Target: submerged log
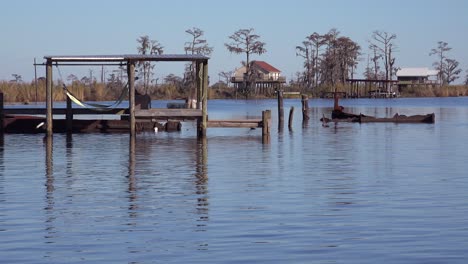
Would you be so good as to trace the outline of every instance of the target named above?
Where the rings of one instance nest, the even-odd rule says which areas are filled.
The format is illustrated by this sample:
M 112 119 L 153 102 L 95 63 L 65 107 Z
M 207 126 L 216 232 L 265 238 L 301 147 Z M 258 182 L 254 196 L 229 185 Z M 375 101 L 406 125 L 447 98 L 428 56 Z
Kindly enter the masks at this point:
M 399 115 L 398 113 L 393 116 L 394 117 L 386 118 L 379 118 L 367 116 L 362 116 L 359 118 L 359 122 L 363 123 L 376 122 L 384 122 L 405 123 L 435 123 L 435 115 L 434 113 L 423 115 L 411 115 L 413 116 Z
M 396 114 L 392 117 L 386 118 L 382 118 L 370 116 L 349 114 L 346 113 L 346 115 L 341 115 L 337 116 L 332 114 L 332 122 L 348 122 L 371 123 L 382 123 L 386 122 L 401 123 L 435 123 L 435 115 L 434 113 L 423 115 L 415 115 L 409 116 Z M 325 120 L 322 117 L 320 120 L 321 121 Z

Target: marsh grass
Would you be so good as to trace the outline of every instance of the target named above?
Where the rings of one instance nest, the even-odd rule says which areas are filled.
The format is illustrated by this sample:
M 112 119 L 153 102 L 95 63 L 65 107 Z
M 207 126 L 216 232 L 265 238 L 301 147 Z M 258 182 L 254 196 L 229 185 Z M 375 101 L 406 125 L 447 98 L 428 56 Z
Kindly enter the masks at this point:
M 46 101 L 45 86 L 44 80 L 37 82 L 37 88 L 34 82 L 30 83 L 17 83 L 4 81 L 0 81 L 0 90 L 4 95 L 5 102 L 12 103 L 22 103 L 26 104 L 37 101 L 42 102 Z M 123 89 L 127 89 L 122 85 L 112 85 L 100 83 L 95 83 L 88 85 L 76 81 L 67 85 L 67 89 L 73 93 L 77 98 L 83 101 L 113 101 L 119 98 Z M 443 97 L 468 96 L 468 86 L 464 85 L 452 85 L 440 87 L 407 87 L 400 91 L 400 97 Z M 152 99 L 178 99 L 187 98 L 189 91 L 181 87 L 171 84 L 163 84 L 157 86 L 149 87 L 147 90 Z M 318 97 L 324 92 L 341 91 L 339 92 L 349 91 L 349 87 L 345 85 L 340 84 L 333 87 L 317 87 L 310 91 L 298 86 L 285 86 L 283 90 L 300 92 L 308 94 L 312 97 Z M 237 97 L 234 88 L 225 86 L 213 85 L 208 91 L 208 99 L 232 99 Z M 61 84 L 54 81 L 53 96 L 53 101 L 66 101 L 66 96 Z M 251 99 L 272 98 L 276 97 L 275 93 L 270 92 L 266 95 L 260 94 L 256 95 L 252 95 Z M 137 86 L 136 88 L 140 93 L 144 94 L 142 87 Z

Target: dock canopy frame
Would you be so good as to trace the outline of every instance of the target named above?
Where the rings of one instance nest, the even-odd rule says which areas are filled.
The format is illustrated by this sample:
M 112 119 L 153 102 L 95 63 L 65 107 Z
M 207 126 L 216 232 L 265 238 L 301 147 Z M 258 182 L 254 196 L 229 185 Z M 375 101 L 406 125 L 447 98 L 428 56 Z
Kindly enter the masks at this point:
M 44 56 L 46 68 L 46 127 L 47 135 L 50 136 L 53 134 L 53 118 L 52 111 L 53 107 L 52 86 L 52 69 L 53 65 L 72 66 L 101 65 L 126 65 L 128 78 L 129 100 L 129 112 L 130 134 L 135 135 L 136 128 L 135 111 L 135 66 L 137 62 L 149 61 L 152 62 L 196 62 L 197 90 L 197 109 L 202 110 L 202 116 L 198 120 L 197 127 L 199 136 L 206 136 L 207 120 L 208 73 L 208 63 L 209 57 L 195 54 L 170 54 L 152 55 L 130 54 L 122 55 L 64 55 Z

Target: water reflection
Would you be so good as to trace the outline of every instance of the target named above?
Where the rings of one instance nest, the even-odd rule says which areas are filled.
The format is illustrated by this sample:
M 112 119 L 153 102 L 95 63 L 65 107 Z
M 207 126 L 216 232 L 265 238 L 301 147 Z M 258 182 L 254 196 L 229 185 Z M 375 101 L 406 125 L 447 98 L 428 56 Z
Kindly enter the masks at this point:
M 135 166 L 136 144 L 136 136 L 129 135 L 129 148 L 128 171 L 128 211 L 129 219 L 132 219 L 138 217 L 137 193 L 137 188 L 135 172 Z M 137 225 L 134 223 L 127 223 L 130 225 Z
M 206 223 L 209 219 L 209 207 L 208 184 L 208 179 L 207 164 L 208 154 L 207 137 L 197 140 L 196 150 L 195 153 L 196 164 L 195 183 L 194 181 L 197 198 L 197 206 L 196 211 L 199 216 L 197 227 L 197 231 L 206 231 Z
M 54 219 L 55 221 L 54 210 L 54 203 L 55 205 L 54 196 L 54 192 L 55 188 L 54 184 L 53 165 L 53 136 L 45 136 L 43 139 L 46 154 L 45 157 L 45 176 L 46 180 L 45 184 L 46 188 L 46 193 L 45 197 L 46 205 L 44 209 L 46 217 L 45 224 L 46 236 L 45 234 L 46 243 L 53 243 L 52 239 L 54 238 L 55 230 Z

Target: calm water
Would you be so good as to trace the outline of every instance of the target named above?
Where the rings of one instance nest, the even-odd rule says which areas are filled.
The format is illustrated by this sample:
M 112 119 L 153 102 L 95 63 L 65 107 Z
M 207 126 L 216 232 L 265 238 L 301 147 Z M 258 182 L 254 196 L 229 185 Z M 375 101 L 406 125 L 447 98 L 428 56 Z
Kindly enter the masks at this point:
M 385 117 L 397 113 L 410 115 L 435 112 L 436 124 L 366 124 L 342 123 L 323 128 L 318 120 L 325 113 L 330 113 L 331 100 L 309 100 L 311 119 L 306 125 L 302 125 L 299 100 L 285 101 L 286 117 L 290 106 L 296 106 L 294 129 L 278 133 L 275 101 L 209 101 L 210 118 L 258 117 L 263 109 L 273 109 L 273 125 L 270 145 L 262 145 L 261 130 L 237 129 L 209 129 L 207 140 L 196 140 L 194 123 L 184 123 L 181 133 L 138 134 L 134 141 L 126 134 L 77 134 L 70 138 L 60 134 L 54 135 L 53 142 L 43 141 L 42 135 L 5 135 L 0 146 L 0 263 L 468 263 L 468 98 L 444 98 L 438 99 L 341 100 L 347 111 Z

